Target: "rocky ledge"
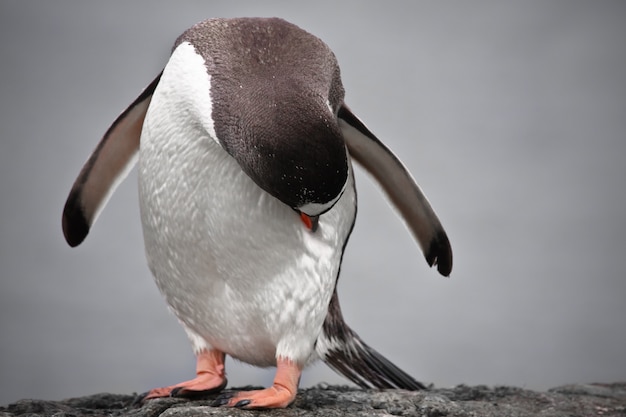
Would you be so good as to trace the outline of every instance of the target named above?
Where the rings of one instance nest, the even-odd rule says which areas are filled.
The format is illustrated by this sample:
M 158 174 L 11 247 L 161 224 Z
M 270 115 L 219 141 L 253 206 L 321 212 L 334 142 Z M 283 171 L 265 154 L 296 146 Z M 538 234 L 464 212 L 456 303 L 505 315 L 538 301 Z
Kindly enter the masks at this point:
M 396 390 L 377 391 L 335 386 L 322 386 L 300 390 L 296 403 L 284 410 L 253 411 L 210 407 L 213 397 L 190 400 L 171 398 L 152 400 L 142 405 L 134 404 L 135 395 L 100 394 L 60 401 L 21 400 L 0 409 L 0 417 L 26 416 L 85 417 L 158 417 L 219 416 L 436 416 L 478 416 L 482 417 L 499 416 L 568 416 L 626 416 L 626 382 L 609 384 L 581 384 L 560 386 L 544 392 L 539 392 L 505 386 L 491 388 L 484 386 L 468 386 L 462 385 L 449 389 L 432 388 L 427 391 L 411 392 Z

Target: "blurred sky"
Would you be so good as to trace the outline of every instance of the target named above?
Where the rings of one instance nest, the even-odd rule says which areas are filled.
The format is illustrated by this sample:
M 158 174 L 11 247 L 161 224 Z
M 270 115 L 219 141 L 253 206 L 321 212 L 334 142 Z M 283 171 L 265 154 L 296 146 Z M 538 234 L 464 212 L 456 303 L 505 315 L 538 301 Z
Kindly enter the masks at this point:
M 165 65 L 173 40 L 189 26 L 208 17 L 281 16 L 327 41 L 339 58 L 349 106 L 404 161 L 426 193 L 449 233 L 456 260 L 451 278 L 445 280 L 429 269 L 407 230 L 363 171 L 358 170 L 359 216 L 344 261 L 339 291 L 347 321 L 366 341 L 419 380 L 439 386 L 466 384 L 511 384 L 540 390 L 564 383 L 626 380 L 626 42 L 626 3 L 621 1 L 450 1 L 344 2 L 114 1 L 110 2 L 4 0 L 0 2 L 0 365 L 0 405 L 27 397 L 58 399 L 105 391 L 131 394 L 191 378 L 195 362 L 187 338 L 158 293 L 146 265 L 139 219 L 135 173 L 119 188 L 83 245 L 71 250 L 61 233 L 61 211 L 73 180 L 108 126 Z M 230 385 L 270 384 L 274 372 L 228 361 Z M 302 385 L 346 382 L 320 363 L 304 373 Z

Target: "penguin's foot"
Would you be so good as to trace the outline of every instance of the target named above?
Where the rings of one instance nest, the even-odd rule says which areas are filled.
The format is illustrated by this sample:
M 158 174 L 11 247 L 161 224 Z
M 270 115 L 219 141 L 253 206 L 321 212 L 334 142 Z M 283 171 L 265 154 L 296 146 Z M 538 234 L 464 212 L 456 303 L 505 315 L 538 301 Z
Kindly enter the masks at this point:
M 248 391 L 242 391 L 234 393 L 226 393 L 219 396 L 212 404 L 214 406 L 223 406 L 249 409 L 266 408 L 284 408 L 290 405 L 295 399 L 302 370 L 299 366 L 287 359 L 279 358 L 277 362 L 277 370 L 273 385 L 267 389 Z
M 191 397 L 218 392 L 225 387 L 227 383 L 224 364 L 225 354 L 217 350 L 206 350 L 199 353 L 197 357 L 196 374 L 196 378 L 170 386 L 152 389 L 144 396 L 142 400 L 164 397 Z

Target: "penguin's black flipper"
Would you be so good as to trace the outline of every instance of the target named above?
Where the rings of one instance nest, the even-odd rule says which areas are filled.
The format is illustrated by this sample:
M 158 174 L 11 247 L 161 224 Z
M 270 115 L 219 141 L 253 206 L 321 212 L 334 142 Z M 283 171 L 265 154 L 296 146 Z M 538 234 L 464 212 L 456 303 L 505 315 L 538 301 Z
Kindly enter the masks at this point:
M 357 334 L 348 327 L 343 318 L 340 308 L 336 291 L 330 302 L 328 314 L 323 325 L 322 332 L 317 340 L 316 351 L 322 360 L 335 371 L 343 375 L 357 385 L 363 388 L 373 388 L 384 389 L 395 388 L 409 390 L 421 390 L 426 389 L 425 385 L 417 381 L 364 342 L 360 338 Z
M 445 276 L 449 276 L 452 269 L 452 251 L 448 237 L 438 218 L 424 194 L 411 175 L 401 162 L 363 123 L 359 118 L 352 113 L 344 103 L 338 112 L 338 122 L 350 155 L 375 178 L 403 218 L 417 240 L 430 266 L 436 265 L 439 272 Z
M 160 79 L 160 73 L 130 105 L 125 111 L 121 113 L 109 128 L 83 167 L 73 185 L 65 204 L 62 217 L 62 226 L 64 235 L 68 244 L 73 247 L 79 245 L 86 237 L 91 227 L 114 190 L 125 177 L 136 162 L 143 122 L 154 91 Z

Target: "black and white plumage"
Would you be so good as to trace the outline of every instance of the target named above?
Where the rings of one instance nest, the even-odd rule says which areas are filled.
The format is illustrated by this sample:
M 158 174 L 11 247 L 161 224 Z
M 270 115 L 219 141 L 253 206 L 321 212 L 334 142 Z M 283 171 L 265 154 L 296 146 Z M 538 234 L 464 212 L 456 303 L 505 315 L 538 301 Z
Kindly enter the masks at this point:
M 186 331 L 198 358 L 198 378 L 151 392 L 148 398 L 222 389 L 226 383 L 222 360 L 225 354 L 256 366 L 279 366 L 273 391 L 220 399 L 217 404 L 252 408 L 287 406 L 293 399 L 301 369 L 318 357 L 361 387 L 420 389 L 424 387 L 363 342 L 344 322 L 335 290 L 343 252 L 356 218 L 356 195 L 351 160 L 355 160 L 373 175 L 402 215 L 423 250 L 428 263 L 446 277 L 452 270 L 452 254 L 448 238 L 428 201 L 397 157 L 379 141 L 343 102 L 344 92 L 335 55 L 321 40 L 284 20 L 259 18 L 210 19 L 195 25 L 178 38 L 166 68 L 112 125 L 81 171 L 70 193 L 63 214 L 63 230 L 69 245 L 81 244 L 112 191 L 138 159 L 141 216 L 148 263 L 161 292 Z

